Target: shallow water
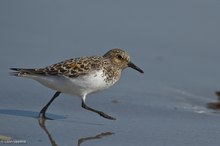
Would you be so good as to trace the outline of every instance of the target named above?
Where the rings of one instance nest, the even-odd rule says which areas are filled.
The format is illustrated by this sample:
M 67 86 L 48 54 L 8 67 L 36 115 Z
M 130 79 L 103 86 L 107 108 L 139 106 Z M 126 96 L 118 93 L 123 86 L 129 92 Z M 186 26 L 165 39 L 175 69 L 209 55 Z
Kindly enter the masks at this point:
M 216 63 L 220 61 L 219 24 L 219 5 L 217 1 L 187 1 L 182 2 L 172 1 L 156 1 L 136 2 L 130 1 L 88 2 L 76 2 L 44 1 L 40 2 L 22 1 L 1 1 L 0 7 L 1 21 L 0 27 L 1 31 L 0 38 L 0 65 L 1 69 L 0 76 L 0 137 L 5 136 L 14 140 L 11 145 L 16 145 L 16 140 L 22 145 L 60 145 L 64 146 L 75 145 L 97 145 L 115 146 L 151 145 L 155 146 L 160 145 L 166 146 L 175 145 L 181 146 L 190 145 L 196 146 L 219 145 L 220 114 L 218 110 L 206 109 L 207 104 L 217 101 L 217 97 L 214 93 L 220 89 L 220 69 Z M 131 69 L 125 69 L 118 84 L 107 90 L 96 94 L 88 95 L 87 104 L 95 108 L 102 110 L 116 118 L 116 122 L 104 119 L 98 115 L 82 109 L 79 98 L 63 94 L 55 100 L 49 109 L 47 115 L 54 120 L 48 120 L 44 123 L 36 118 L 40 110 L 55 92 L 31 80 L 13 77 L 8 75 L 10 67 L 43 67 L 65 59 L 97 54 L 102 55 L 113 47 L 120 47 L 128 51 L 133 62 L 146 72 L 141 74 Z M 3 140 L 0 144 L 3 145 Z

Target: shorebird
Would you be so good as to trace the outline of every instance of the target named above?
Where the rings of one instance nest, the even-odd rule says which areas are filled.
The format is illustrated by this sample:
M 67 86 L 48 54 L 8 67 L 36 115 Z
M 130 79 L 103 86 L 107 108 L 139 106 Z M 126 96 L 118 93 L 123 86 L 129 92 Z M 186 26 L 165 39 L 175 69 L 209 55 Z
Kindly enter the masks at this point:
M 56 98 L 62 93 L 64 93 L 79 97 L 80 97 L 82 102 L 81 104 L 82 108 L 96 113 L 103 117 L 111 120 L 115 120 L 115 118 L 103 112 L 90 107 L 85 103 L 87 95 L 92 93 L 106 89 L 113 85 L 120 79 L 121 73 L 125 68 L 130 67 L 140 72 L 140 73 L 144 73 L 142 69 L 141 69 L 131 62 L 129 54 L 125 51 L 118 48 L 116 48 L 109 51 L 102 56 L 98 56 L 82 57 L 63 61 L 44 68 L 33 68 L 29 69 L 23 68 L 12 68 L 10 69 L 16 71 L 11 73 L 11 74 L 15 76 L 29 78 L 37 81 L 43 85 L 51 89 L 56 91 L 51 99 L 41 110 L 39 114 L 39 118 L 44 119 L 48 119 L 45 115 L 48 108 L 54 100 Z

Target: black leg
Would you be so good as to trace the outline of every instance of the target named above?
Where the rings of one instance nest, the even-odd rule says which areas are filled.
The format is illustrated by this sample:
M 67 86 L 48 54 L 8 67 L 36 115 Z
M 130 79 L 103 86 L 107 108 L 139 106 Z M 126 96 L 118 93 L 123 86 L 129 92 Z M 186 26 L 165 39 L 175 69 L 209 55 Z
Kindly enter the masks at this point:
M 39 118 L 44 119 L 46 119 L 45 112 L 46 114 L 46 111 L 50 105 L 54 100 L 55 98 L 59 96 L 61 92 L 57 91 L 53 96 L 51 100 L 42 108 L 39 114 Z
M 93 112 L 94 112 L 107 119 L 113 120 L 117 120 L 115 118 L 108 115 L 101 111 L 96 110 L 87 106 L 83 100 L 82 101 L 82 106 L 81 104 L 82 108 L 92 111 Z

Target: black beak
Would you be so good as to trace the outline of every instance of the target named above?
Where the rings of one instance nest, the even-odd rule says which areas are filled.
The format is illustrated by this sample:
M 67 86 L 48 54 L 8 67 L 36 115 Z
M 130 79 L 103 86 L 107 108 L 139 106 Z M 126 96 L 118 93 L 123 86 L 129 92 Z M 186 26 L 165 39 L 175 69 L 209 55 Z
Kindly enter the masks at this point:
M 128 67 L 130 67 L 140 72 L 140 73 L 144 73 L 144 71 L 131 62 L 129 62 L 128 65 Z

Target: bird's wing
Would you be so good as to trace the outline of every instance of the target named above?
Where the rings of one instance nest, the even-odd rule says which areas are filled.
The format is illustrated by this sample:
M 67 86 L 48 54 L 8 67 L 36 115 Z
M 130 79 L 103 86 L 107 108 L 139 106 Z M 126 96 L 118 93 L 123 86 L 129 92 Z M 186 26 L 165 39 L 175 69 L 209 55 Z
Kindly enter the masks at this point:
M 91 57 L 85 57 L 73 59 L 66 60 L 52 65 L 44 68 L 29 69 L 21 68 L 11 68 L 11 70 L 17 71 L 10 74 L 17 76 L 28 75 L 58 75 L 65 76 L 73 78 L 83 75 L 85 75 L 94 70 L 100 70 L 102 67 L 103 61 L 103 57 L 93 56 Z

